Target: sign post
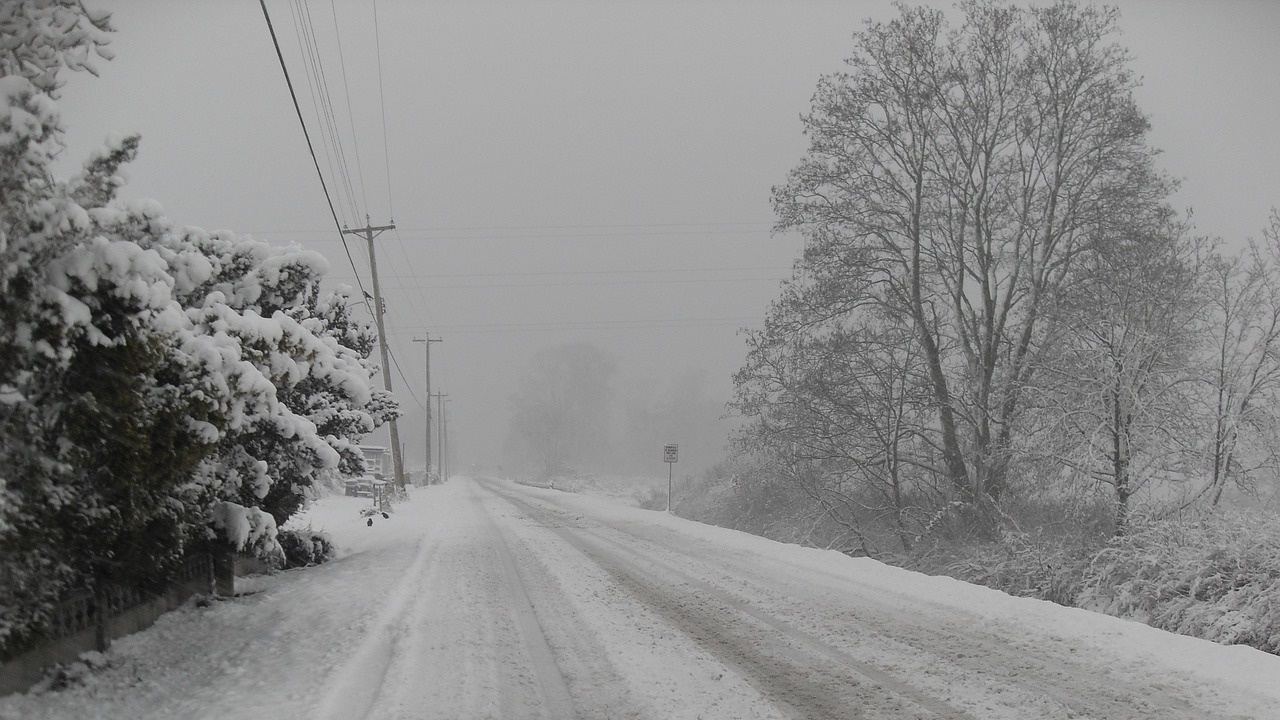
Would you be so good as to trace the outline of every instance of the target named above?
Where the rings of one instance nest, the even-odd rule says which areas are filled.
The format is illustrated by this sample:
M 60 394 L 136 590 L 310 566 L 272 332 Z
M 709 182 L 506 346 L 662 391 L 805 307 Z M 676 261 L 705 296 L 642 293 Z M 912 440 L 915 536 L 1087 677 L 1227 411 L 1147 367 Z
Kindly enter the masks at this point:
M 669 471 L 669 482 L 667 502 L 667 512 L 672 513 L 672 482 L 673 466 L 678 460 L 678 445 L 673 443 L 664 446 L 664 462 L 668 463 Z

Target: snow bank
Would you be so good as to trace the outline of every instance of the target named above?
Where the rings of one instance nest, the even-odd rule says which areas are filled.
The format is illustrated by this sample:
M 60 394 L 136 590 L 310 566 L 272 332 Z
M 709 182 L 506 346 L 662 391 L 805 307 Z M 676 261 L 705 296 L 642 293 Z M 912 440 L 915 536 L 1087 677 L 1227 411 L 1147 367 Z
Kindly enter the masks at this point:
M 1008 637 L 1047 634 L 1068 640 L 1072 645 L 1091 648 L 1103 663 L 1108 658 L 1139 659 L 1151 668 L 1161 667 L 1185 673 L 1217 685 L 1244 688 L 1280 701 L 1280 657 L 1247 646 L 1219 644 L 1162 630 L 1137 622 L 1035 599 L 1019 597 L 945 576 L 932 576 L 896 567 L 868 558 L 853 558 L 838 552 L 802 547 L 684 519 L 661 512 L 621 506 L 604 499 L 528 487 L 520 491 L 606 520 L 659 526 L 692 539 L 700 539 L 735 548 L 767 561 L 808 569 L 897 598 L 904 606 L 919 605 L 940 607 L 968 614 L 975 624 Z

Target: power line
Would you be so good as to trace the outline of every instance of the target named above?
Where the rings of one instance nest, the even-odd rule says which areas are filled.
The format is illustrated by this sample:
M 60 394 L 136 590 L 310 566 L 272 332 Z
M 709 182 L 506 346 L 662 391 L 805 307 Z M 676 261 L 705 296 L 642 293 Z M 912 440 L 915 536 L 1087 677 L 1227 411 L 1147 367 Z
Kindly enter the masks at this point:
M 302 24 L 305 41 L 305 56 L 310 62 L 310 70 L 316 78 L 315 91 L 320 99 L 320 106 L 324 110 L 322 131 L 327 127 L 329 137 L 336 153 L 338 171 L 337 178 L 346 195 L 349 211 L 354 222 L 358 222 L 360 215 L 359 205 L 356 201 L 344 145 L 342 143 L 340 133 L 318 39 L 309 5 L 302 0 L 292 0 L 299 5 L 299 16 L 303 18 Z
M 289 6 L 294 27 L 296 37 L 304 61 L 303 68 L 310 90 L 312 105 L 318 125 L 321 129 L 320 135 L 325 152 L 327 164 L 333 177 L 338 178 L 338 173 L 335 167 L 334 151 L 331 147 L 329 136 L 324 131 L 324 116 L 321 111 L 319 103 L 320 92 L 316 85 L 315 76 L 307 62 L 313 56 L 308 52 L 309 46 L 304 41 L 304 31 L 301 26 L 299 15 L 295 2 L 290 2 Z
M 413 391 L 410 383 L 403 372 L 393 351 L 388 346 L 388 353 L 399 375 L 404 383 L 404 386 L 419 407 L 425 410 L 421 400 L 416 395 Z
M 729 323 L 701 323 L 673 326 L 658 324 L 615 325 L 602 326 L 580 325 L 550 327 L 540 326 L 497 328 L 448 329 L 450 337 L 473 335 L 496 335 L 514 333 L 590 332 L 611 331 L 631 332 L 649 330 L 668 332 L 673 330 L 719 328 L 742 328 L 751 323 L 743 322 L 731 322 Z
M 772 235 L 768 231 L 726 230 L 686 230 L 681 231 L 631 232 L 550 233 L 539 233 L 491 235 L 405 236 L 403 239 L 426 242 L 540 240 L 602 240 L 706 238 L 710 236 L 750 236 L 763 239 Z M 273 233 L 269 231 L 260 233 L 265 235 L 286 233 Z M 323 237 L 315 241 L 324 241 Z
M 333 17 L 344 90 L 348 112 L 349 125 L 353 141 L 353 154 L 355 155 L 363 205 L 365 212 L 369 211 L 366 189 L 358 147 L 358 136 L 355 130 L 353 113 L 350 96 L 349 87 L 340 32 L 340 24 L 337 17 L 335 0 L 330 0 Z
M 321 171 L 315 151 L 304 121 L 292 82 L 289 75 L 277 37 L 265 4 L 265 0 L 260 0 L 260 5 L 264 15 L 288 89 L 310 153 L 337 230 L 341 236 L 342 229 Z M 354 262 L 344 240 L 343 246 L 353 270 L 355 271 Z M 363 294 L 364 288 L 357 274 L 356 280 Z
M 383 274 L 382 277 L 396 279 L 474 278 L 575 275 L 638 274 L 706 272 L 734 271 L 787 272 L 792 271 L 792 267 L 708 267 L 686 268 L 584 270 L 568 271 L 540 271 L 497 273 L 437 274 Z M 332 275 L 329 277 L 344 277 Z
M 377 10 L 377 1 L 373 0 L 372 5 L 375 35 L 375 47 L 377 62 L 380 111 L 382 124 L 387 197 L 390 214 L 394 225 L 394 207 L 390 167 L 389 144 L 389 134 L 387 128 L 387 117 L 381 55 L 380 32 Z M 412 265 L 403 240 L 398 229 L 393 229 L 401 254 L 405 261 L 405 267 L 412 271 Z M 426 315 L 428 320 L 432 320 L 429 306 L 420 286 L 415 286 L 422 310 Z M 417 318 L 419 327 L 424 325 L 417 312 L 417 306 L 410 303 L 410 309 Z
M 418 311 L 418 304 L 411 302 L 406 303 L 415 321 L 417 327 L 428 327 Z M 426 310 L 426 300 L 422 293 L 421 287 L 417 285 L 410 286 L 395 286 L 395 289 L 407 289 L 416 288 L 416 292 L 424 311 Z M 409 261 L 407 254 L 404 253 L 404 248 L 403 243 L 398 243 L 405 263 L 404 267 L 408 269 L 412 272 L 412 266 Z M 380 274 L 380 279 L 388 276 Z
M 556 224 L 534 225 L 480 226 L 447 226 L 403 228 L 404 232 L 451 232 L 523 230 L 581 229 L 601 228 L 606 229 L 635 228 L 750 226 L 772 227 L 775 223 L 761 221 L 742 222 L 644 223 L 597 224 Z M 320 232 L 315 230 L 297 229 L 277 229 L 275 230 L 260 230 L 256 232 L 282 234 Z
M 412 287 L 416 288 L 416 292 L 424 312 L 434 325 L 434 321 L 431 316 L 429 305 L 422 290 L 421 284 L 417 284 Z M 412 264 L 410 260 L 404 244 L 399 235 L 398 231 L 395 231 L 398 246 L 405 261 L 405 268 L 412 270 Z M 423 325 L 419 319 L 419 327 Z
M 344 182 L 343 161 L 340 150 L 334 138 L 331 104 L 321 61 L 315 39 L 314 27 L 308 9 L 301 0 L 291 0 L 290 8 L 296 19 L 296 31 L 303 60 L 303 69 L 308 79 L 312 94 L 313 106 L 317 106 L 317 124 L 326 148 L 331 148 L 335 159 L 336 171 L 331 166 L 331 172 L 339 190 L 346 194 L 347 205 L 344 209 L 342 221 L 345 226 L 348 214 L 354 212 L 354 205 L 348 184 Z
M 377 60 L 380 102 L 383 132 L 384 155 L 389 211 L 390 216 L 394 222 L 394 211 L 393 196 L 391 188 L 391 176 L 388 143 L 387 118 L 381 57 L 380 35 L 377 10 L 377 1 L 373 0 L 372 4 L 375 35 L 375 45 Z
M 438 326 L 438 330 L 454 332 L 484 329 L 498 329 L 549 328 L 558 329 L 624 327 L 667 327 L 671 328 L 698 327 L 749 322 L 758 322 L 762 319 L 758 317 L 747 317 L 743 318 L 698 318 L 639 320 L 568 321 L 521 323 L 471 324 L 444 325 Z M 406 331 L 389 334 L 398 335 L 414 334 Z
M 430 286 L 430 290 L 473 289 L 528 288 L 547 288 L 604 286 L 608 287 L 642 285 L 695 284 L 761 282 L 780 282 L 789 279 L 784 277 L 761 277 L 759 278 L 692 278 L 657 280 L 622 280 L 600 281 L 583 281 L 552 283 L 512 283 L 490 284 L 451 284 Z M 418 284 L 384 285 L 384 289 L 406 290 L 417 289 L 421 295 L 422 286 Z

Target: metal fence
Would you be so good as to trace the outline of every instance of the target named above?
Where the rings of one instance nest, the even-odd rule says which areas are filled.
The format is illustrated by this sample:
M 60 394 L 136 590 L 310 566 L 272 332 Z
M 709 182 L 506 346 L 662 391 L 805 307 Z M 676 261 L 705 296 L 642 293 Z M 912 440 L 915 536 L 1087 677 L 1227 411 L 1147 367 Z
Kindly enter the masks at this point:
M 163 593 L 149 593 L 135 587 L 108 585 L 98 593 L 82 592 L 68 597 L 58 603 L 45 630 L 39 635 L 46 640 L 58 640 L 97 627 L 102 623 L 141 605 Z M 170 576 L 166 592 L 212 578 L 212 557 L 203 553 L 188 557 Z
M 83 592 L 72 594 L 56 604 L 43 628 L 36 634 L 15 646 L 0 647 L 0 694 L 25 690 L 40 679 L 47 665 L 72 661 L 81 653 L 91 650 L 106 650 L 111 640 L 147 627 L 159 616 L 197 594 L 214 592 L 214 558 L 208 554 L 196 554 L 185 559 L 169 577 L 164 590 L 157 592 L 147 592 L 135 587 L 107 585 L 94 592 Z

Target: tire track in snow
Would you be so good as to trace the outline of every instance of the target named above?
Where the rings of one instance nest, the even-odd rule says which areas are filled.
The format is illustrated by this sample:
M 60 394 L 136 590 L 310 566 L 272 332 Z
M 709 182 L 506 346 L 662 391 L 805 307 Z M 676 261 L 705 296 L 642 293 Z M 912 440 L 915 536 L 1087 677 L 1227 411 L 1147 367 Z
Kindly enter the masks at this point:
M 656 589 L 652 583 L 640 579 L 640 574 L 605 557 L 575 538 L 565 537 L 566 541 L 609 573 L 617 585 L 672 626 L 683 633 L 721 662 L 739 672 L 760 692 L 777 706 L 786 709 L 792 716 L 809 719 L 866 718 L 858 704 L 848 700 L 843 692 L 833 692 L 831 688 L 848 684 L 847 679 L 828 669 L 810 666 L 803 673 L 782 646 L 762 644 L 741 628 L 725 622 L 724 606 Z
M 495 540 L 495 545 L 513 601 L 512 611 L 515 616 L 523 645 L 530 656 L 547 715 L 556 720 L 570 720 L 576 716 L 573 700 L 566 681 L 547 640 L 544 629 L 538 619 L 524 581 L 513 557 L 508 541 L 489 513 L 481 507 L 482 513 Z M 472 497 L 478 499 L 472 486 Z
M 525 511 L 528 515 L 607 571 L 620 586 L 722 661 L 744 673 L 765 695 L 804 718 L 922 717 L 973 720 L 967 713 L 923 692 L 784 621 L 756 609 L 728 593 L 673 566 L 580 527 L 565 527 L 557 520 L 548 521 L 548 512 L 485 483 L 485 488 Z M 670 585 L 673 577 L 699 592 L 690 592 Z M 747 617 L 755 623 L 733 623 L 734 614 Z M 912 715 L 903 715 L 911 705 L 918 710 Z
M 613 540 L 590 532 L 590 537 L 610 546 L 614 552 L 605 554 L 606 558 L 618 559 L 619 553 L 631 556 L 631 560 L 623 562 L 633 569 L 652 578 L 675 577 L 717 601 L 725 607 L 749 617 L 794 642 L 793 648 L 824 656 L 839 665 L 843 665 L 890 692 L 891 696 L 904 698 L 936 717 L 951 720 L 975 720 L 969 714 L 898 679 L 884 670 L 855 658 L 847 652 L 832 645 L 814 635 L 770 614 L 761 611 L 704 580 Z M 803 653 L 788 653 L 799 662 L 809 661 Z
M 365 720 L 379 697 L 389 669 L 397 654 L 400 640 L 411 621 L 414 607 L 423 587 L 429 583 L 435 564 L 431 562 L 440 549 L 439 528 L 435 527 L 420 538 L 412 561 L 405 573 L 388 594 L 388 598 L 368 627 L 365 638 L 348 661 L 330 676 L 327 690 L 311 715 L 318 720 Z
M 1177 683 L 1152 681 L 1139 690 L 1127 683 L 1116 684 L 1110 668 L 1091 663 L 1073 647 L 1059 648 L 1042 644 L 1029 649 L 1018 639 L 1007 641 L 991 635 L 989 625 L 925 616 L 917 606 L 919 598 L 902 595 L 900 604 L 888 604 L 883 597 L 853 589 L 860 601 L 854 613 L 859 625 L 859 638 L 888 649 L 894 647 L 927 659 L 921 669 L 973 688 L 981 687 L 990 695 L 1008 695 L 1011 689 L 1022 694 L 1028 705 L 1016 708 L 1016 718 L 1036 717 L 1131 718 L 1156 718 L 1160 720 L 1206 720 L 1238 716 L 1200 707 L 1178 692 Z M 762 585 L 753 573 L 763 563 L 788 571 L 796 570 L 773 559 L 709 558 L 683 553 L 701 562 L 721 578 L 753 588 L 756 594 L 791 599 L 781 587 Z M 787 607 L 804 621 L 825 615 L 822 603 L 812 593 L 813 585 L 805 582 L 802 595 Z M 804 576 L 814 578 L 823 589 L 849 599 L 849 578 L 829 571 L 804 568 Z M 672 551 L 656 528 L 607 526 L 610 530 L 668 552 Z M 984 667 L 980 676 L 972 673 L 973 668 L 955 668 L 956 659 L 982 657 Z M 842 628 L 828 628 L 837 636 Z
M 692 569 L 705 568 L 705 576 L 729 587 L 746 587 L 747 595 L 771 608 L 774 599 L 781 603 L 775 618 L 786 624 L 803 627 L 810 635 L 832 639 L 825 643 L 843 654 L 885 658 L 889 674 L 919 678 L 918 689 L 935 697 L 952 696 L 951 687 L 962 688 L 960 704 L 979 717 L 1024 718 L 1142 718 L 1168 720 L 1242 719 L 1251 717 L 1218 706 L 1227 697 L 1215 690 L 1198 695 L 1184 691 L 1177 676 L 1151 677 L 1137 661 L 1115 666 L 1091 662 L 1087 650 L 1081 653 L 1052 634 L 1021 636 L 996 631 L 988 621 L 967 624 L 962 617 L 935 616 L 926 611 L 927 602 L 909 595 L 896 599 L 860 589 L 849 577 L 814 568 L 783 566 L 777 558 L 754 558 L 708 546 L 708 552 L 699 552 L 700 541 L 671 542 L 680 537 L 659 526 L 606 522 L 594 519 L 581 523 L 581 512 L 544 497 L 534 504 L 501 494 L 529 509 L 535 520 L 550 528 L 567 522 L 582 532 L 590 532 L 649 561 L 672 556 L 693 561 Z M 760 574 L 761 562 L 780 568 L 780 574 Z M 628 538 L 620 543 L 609 535 Z
M 620 590 L 617 580 L 597 562 L 572 547 L 500 496 L 484 491 L 485 505 L 509 540 L 514 557 L 535 602 L 541 624 L 573 696 L 578 718 L 595 720 L 724 719 L 786 720 L 791 715 L 761 693 L 742 673 L 725 664 L 631 594 Z

